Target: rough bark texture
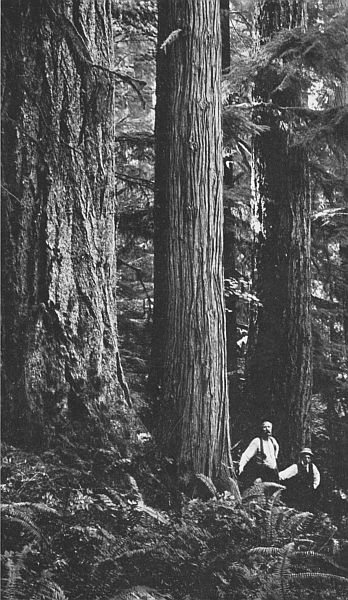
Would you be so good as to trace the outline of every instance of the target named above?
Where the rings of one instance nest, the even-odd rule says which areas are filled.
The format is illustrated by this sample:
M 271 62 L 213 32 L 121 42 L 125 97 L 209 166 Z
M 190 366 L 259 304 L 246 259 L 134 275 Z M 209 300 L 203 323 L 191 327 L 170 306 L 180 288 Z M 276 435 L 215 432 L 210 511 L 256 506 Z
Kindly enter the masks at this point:
M 50 430 L 47 426 L 66 411 L 73 417 L 80 417 L 86 410 L 85 401 L 89 399 L 121 398 L 117 374 L 121 375 L 117 346 L 115 293 L 116 271 L 115 240 L 115 204 L 113 170 L 113 81 L 107 70 L 113 68 L 113 48 L 109 0 L 31 1 L 5 0 L 2 4 L 3 18 L 3 81 L 3 189 L 2 239 L 3 273 L 3 419 L 6 439 L 12 442 L 45 443 Z
M 295 458 L 300 446 L 309 442 L 309 414 L 311 394 L 311 334 L 309 305 L 310 301 L 310 206 L 309 183 L 306 152 L 292 144 L 291 133 L 291 123 L 273 108 L 260 108 L 254 114 L 258 124 L 267 125 L 270 129 L 255 138 L 253 151 L 254 171 L 254 204 L 257 239 L 256 268 L 256 292 L 262 304 L 258 311 L 256 321 L 251 327 L 248 360 L 249 412 L 253 424 L 264 418 L 272 419 L 281 447 L 281 457 L 287 461 Z M 304 25 L 305 2 L 263 1 L 258 3 L 256 14 L 256 34 L 258 42 L 262 44 L 281 28 L 290 28 Z M 301 96 L 298 90 L 272 92 L 277 85 L 276 81 L 266 80 L 261 76 L 256 86 L 255 95 L 257 99 L 285 106 L 301 103 Z
M 332 470 L 339 487 L 348 488 L 348 390 L 346 389 L 338 400 L 330 405 L 331 429 L 330 434 L 334 459 L 332 466 Z M 339 281 L 335 291 L 341 303 L 342 309 L 343 335 L 345 346 L 346 361 L 345 359 L 346 374 L 348 371 L 348 239 L 340 239 L 340 267 L 341 271 Z M 336 106 L 344 106 L 348 104 L 348 75 L 337 88 L 335 102 Z M 348 153 L 348 139 L 344 149 L 346 155 L 341 164 L 341 175 L 347 179 L 348 175 L 347 157 Z M 348 10 L 348 0 L 337 0 L 337 10 Z M 348 192 L 345 190 L 343 199 L 348 207 Z
M 227 383 L 226 378 L 226 351 L 222 259 L 222 144 L 220 104 L 220 8 L 217 0 L 203 0 L 198 3 L 193 0 L 168 0 L 159 2 L 159 46 L 175 31 L 181 29 L 158 55 L 156 126 L 157 149 L 155 207 L 155 294 L 152 381 L 157 399 L 156 406 L 159 421 L 158 435 L 165 452 L 176 460 L 179 465 L 213 477 L 230 466 Z

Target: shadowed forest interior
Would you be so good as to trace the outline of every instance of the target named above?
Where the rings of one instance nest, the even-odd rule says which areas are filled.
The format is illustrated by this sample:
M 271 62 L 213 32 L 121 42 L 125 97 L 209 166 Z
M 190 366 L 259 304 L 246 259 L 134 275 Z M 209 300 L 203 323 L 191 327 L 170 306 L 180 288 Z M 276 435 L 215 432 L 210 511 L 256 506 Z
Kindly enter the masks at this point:
M 3 600 L 323 600 L 347 598 L 348 578 L 348 0 L 2 0 L 2 370 L 1 555 Z

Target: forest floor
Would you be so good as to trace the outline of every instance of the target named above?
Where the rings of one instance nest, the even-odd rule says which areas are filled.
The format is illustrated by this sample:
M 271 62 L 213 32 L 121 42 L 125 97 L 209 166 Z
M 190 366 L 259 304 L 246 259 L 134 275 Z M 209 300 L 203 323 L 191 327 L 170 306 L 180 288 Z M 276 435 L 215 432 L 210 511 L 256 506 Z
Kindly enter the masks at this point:
M 81 435 L 62 436 L 60 444 L 38 456 L 9 446 L 3 448 L 2 518 L 3 522 L 2 548 L 3 598 L 7 599 L 134 600 L 184 599 L 189 600 L 234 600 L 272 598 L 294 600 L 298 598 L 343 600 L 347 595 L 348 521 L 343 518 L 338 528 L 326 514 L 301 513 L 280 503 L 278 491 L 270 495 L 262 485 L 247 491 L 241 505 L 227 492 L 205 501 L 185 496 L 175 489 L 151 441 L 140 444 L 133 438 L 117 431 L 97 442 L 97 430 L 85 422 L 83 430 L 90 429 L 84 442 Z

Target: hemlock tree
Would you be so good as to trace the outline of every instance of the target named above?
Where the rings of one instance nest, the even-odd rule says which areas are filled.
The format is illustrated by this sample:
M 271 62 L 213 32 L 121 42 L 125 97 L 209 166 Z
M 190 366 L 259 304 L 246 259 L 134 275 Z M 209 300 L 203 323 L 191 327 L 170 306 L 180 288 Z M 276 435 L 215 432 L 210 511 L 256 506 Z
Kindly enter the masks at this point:
M 229 417 L 226 372 L 226 352 L 222 255 L 222 223 L 223 217 L 222 194 L 222 152 L 220 74 L 221 69 L 220 8 L 217 0 L 162 0 L 158 2 L 159 42 L 157 69 L 156 146 L 156 181 L 154 215 L 155 224 L 154 315 L 151 382 L 155 398 L 155 410 L 157 421 L 157 436 L 165 453 L 174 459 L 179 471 L 185 469 L 214 477 L 233 474 L 230 454 Z
M 114 167 L 113 161 L 114 113 L 113 39 L 110 4 L 107 0 L 37 1 L 4 0 L 2 4 L 3 124 L 3 211 L 2 215 L 3 301 L 3 421 L 6 441 L 42 444 L 52 430 L 48 426 L 66 415 L 77 418 L 86 413 L 85 399 L 122 399 L 122 388 L 127 391 L 122 375 L 117 346 L 115 292 L 116 279 Z
M 288 460 L 295 457 L 301 445 L 309 441 L 309 414 L 311 394 L 311 343 L 310 306 L 310 204 L 308 162 L 305 149 L 295 145 L 292 133 L 291 119 L 282 107 L 301 106 L 301 88 L 290 67 L 285 77 L 280 80 L 272 70 L 260 70 L 255 85 L 255 102 L 266 103 L 255 109 L 254 117 L 257 124 L 267 126 L 268 130 L 255 137 L 253 151 L 253 177 L 255 226 L 257 239 L 256 256 L 256 293 L 262 304 L 250 329 L 250 337 L 247 374 L 248 382 L 248 408 L 253 424 L 265 417 L 273 420 L 278 438 L 281 444 L 282 456 Z M 305 26 L 306 2 L 296 0 L 280 1 L 258 0 L 255 17 L 255 32 L 257 43 L 261 46 L 280 30 Z

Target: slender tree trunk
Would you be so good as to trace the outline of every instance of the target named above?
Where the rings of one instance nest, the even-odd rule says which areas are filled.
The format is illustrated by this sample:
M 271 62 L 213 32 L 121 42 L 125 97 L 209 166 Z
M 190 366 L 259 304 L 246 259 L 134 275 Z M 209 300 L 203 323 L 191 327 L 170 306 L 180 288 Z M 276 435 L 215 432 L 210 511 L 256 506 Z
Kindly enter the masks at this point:
M 3 279 L 3 421 L 6 439 L 12 442 L 44 443 L 52 432 L 52 424 L 62 424 L 65 414 L 78 418 L 87 412 L 86 401 L 121 398 L 118 376 L 122 380 L 117 347 L 115 293 L 116 278 L 114 169 L 113 160 L 113 82 L 108 70 L 113 68 L 112 24 L 109 0 L 36 1 L 4 0 L 2 4 L 3 126 L 3 204 L 2 227 Z
M 197 4 L 194 0 L 162 0 L 158 2 L 159 18 L 159 45 L 166 45 L 158 52 L 156 128 L 155 255 L 155 288 L 152 368 L 152 384 L 155 391 L 158 422 L 157 435 L 165 452 L 174 459 L 179 466 L 214 477 L 231 468 L 226 370 L 226 351 L 222 259 L 222 147 L 220 93 L 221 48 L 219 3 L 214 0 L 203 0 Z
M 291 122 L 282 114 L 270 107 L 256 110 L 255 119 L 258 124 L 267 126 L 269 130 L 255 137 L 253 150 L 254 172 L 254 210 L 257 241 L 256 264 L 256 292 L 262 304 L 257 313 L 256 320 L 250 330 L 250 340 L 247 371 L 249 395 L 249 416 L 253 423 L 267 417 L 273 421 L 276 434 L 281 443 L 281 456 L 287 459 L 294 458 L 301 445 L 309 441 L 309 414 L 311 395 L 311 350 L 310 301 L 310 205 L 308 165 L 306 153 L 302 148 L 294 146 L 291 136 Z M 257 42 L 262 44 L 269 39 L 280 29 L 304 26 L 306 2 L 290 1 L 258 1 L 255 20 Z M 261 75 L 256 86 L 255 93 L 256 99 L 284 106 L 301 104 L 301 92 L 295 89 L 273 92 L 278 83 L 271 82 Z

